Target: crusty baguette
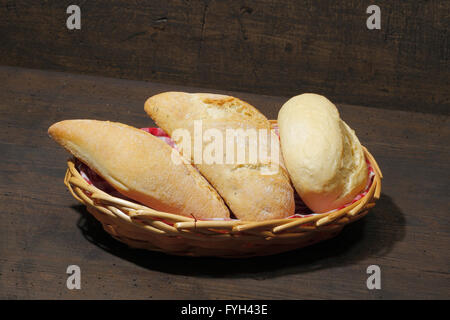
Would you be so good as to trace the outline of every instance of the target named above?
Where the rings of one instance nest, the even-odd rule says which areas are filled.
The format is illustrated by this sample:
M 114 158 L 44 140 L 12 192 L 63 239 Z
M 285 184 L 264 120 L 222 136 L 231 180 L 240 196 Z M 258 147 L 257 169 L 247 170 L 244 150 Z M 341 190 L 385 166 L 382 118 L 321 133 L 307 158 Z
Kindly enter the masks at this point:
M 183 163 L 179 154 L 163 141 L 142 130 L 119 123 L 93 120 L 67 120 L 53 124 L 48 131 L 51 137 L 68 151 L 95 171 L 123 195 L 140 202 L 154 209 L 170 213 L 202 219 L 207 218 L 229 218 L 229 211 L 218 194 L 192 165 Z M 172 157 L 179 158 L 179 165 L 172 161 Z
M 359 193 L 363 190 L 366 185 L 368 177 L 368 170 L 361 144 L 352 129 L 340 119 L 339 113 L 334 104 L 324 97 L 316 94 L 303 94 L 292 98 L 284 104 L 279 112 L 278 119 L 281 147 L 287 169 L 294 185 L 299 195 L 309 208 L 316 212 L 326 212 L 340 207 L 348 203 Z
M 199 170 L 215 188 L 223 198 L 228 206 L 238 219 L 249 221 L 259 221 L 287 217 L 294 214 L 295 207 L 294 198 L 294 191 L 290 184 L 287 172 L 281 163 L 271 163 L 259 157 L 257 163 L 248 163 L 249 155 L 247 152 L 244 163 L 227 163 L 224 158 L 223 163 L 194 163 Z M 194 120 L 201 120 L 203 132 L 212 129 L 220 131 L 226 137 L 226 129 L 264 129 L 268 135 L 275 135 L 271 131 L 270 122 L 256 108 L 245 102 L 230 96 L 202 93 L 192 94 L 180 92 L 166 92 L 149 98 L 145 104 L 145 110 L 155 122 L 159 126 L 175 139 L 176 144 L 181 147 L 181 143 L 172 135 L 176 129 L 185 129 L 190 133 L 192 150 L 194 147 Z M 277 166 L 274 174 L 264 174 L 264 169 L 273 165 Z M 275 136 L 276 146 L 281 158 L 278 138 Z M 195 154 L 191 150 L 190 157 L 194 161 Z M 202 139 L 204 148 L 209 144 Z M 240 147 L 248 148 L 248 140 L 245 145 Z M 188 157 L 184 150 L 180 148 L 182 153 Z M 224 148 L 224 157 L 226 157 L 226 148 Z

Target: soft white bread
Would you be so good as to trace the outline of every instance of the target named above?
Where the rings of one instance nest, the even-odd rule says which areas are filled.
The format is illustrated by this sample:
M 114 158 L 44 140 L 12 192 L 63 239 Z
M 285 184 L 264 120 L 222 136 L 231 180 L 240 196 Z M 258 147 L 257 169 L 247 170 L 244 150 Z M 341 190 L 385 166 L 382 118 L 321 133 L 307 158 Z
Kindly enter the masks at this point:
M 247 152 L 244 163 L 231 163 L 224 160 L 220 163 L 201 163 L 194 161 L 194 163 L 199 170 L 215 188 L 223 198 L 225 202 L 238 219 L 249 221 L 259 221 L 287 217 L 293 214 L 295 209 L 294 196 L 294 191 L 290 184 L 289 177 L 281 162 L 275 163 L 259 157 L 256 162 L 251 163 Z M 176 129 L 185 129 L 190 133 L 192 150 L 196 147 L 194 143 L 194 120 L 201 120 L 203 133 L 211 129 L 218 131 L 226 139 L 226 129 L 261 130 L 267 133 L 268 137 L 273 137 L 270 124 L 266 117 L 255 108 L 246 102 L 230 96 L 204 93 L 191 94 L 182 92 L 166 92 L 154 96 L 148 99 L 145 104 L 145 110 L 154 121 L 173 138 L 180 148 L 183 143 L 173 134 Z M 278 138 L 274 136 L 274 145 L 270 144 L 268 152 L 277 152 L 281 155 Z M 272 170 L 273 174 L 265 174 L 265 168 L 276 166 L 276 170 Z M 203 144 L 203 149 L 207 148 L 210 141 L 201 140 L 199 144 Z M 249 143 L 240 145 L 235 144 L 235 148 L 249 148 Z M 225 146 L 222 153 L 225 159 L 227 155 L 227 148 Z M 194 160 L 195 154 L 191 151 L 190 158 Z M 181 149 L 183 154 L 187 157 L 185 150 Z M 225 144 L 231 142 L 226 140 Z
M 67 120 L 53 124 L 48 131 L 51 137 L 68 151 L 91 168 L 122 194 L 157 210 L 201 219 L 206 218 L 229 218 L 229 211 L 218 194 L 192 165 L 183 163 L 179 154 L 163 141 L 142 130 L 119 123 L 91 120 Z M 173 157 L 179 157 L 178 165 L 172 161 Z
M 363 150 L 361 145 L 353 130 L 349 128 L 347 124 L 341 120 L 336 106 L 326 98 L 320 95 L 307 93 L 292 98 L 283 105 L 278 115 L 278 122 L 282 152 L 284 157 L 285 163 L 291 179 L 299 195 L 308 207 L 315 212 L 326 212 L 340 207 L 348 203 L 359 193 L 363 190 L 366 185 L 368 177 L 368 170 Z

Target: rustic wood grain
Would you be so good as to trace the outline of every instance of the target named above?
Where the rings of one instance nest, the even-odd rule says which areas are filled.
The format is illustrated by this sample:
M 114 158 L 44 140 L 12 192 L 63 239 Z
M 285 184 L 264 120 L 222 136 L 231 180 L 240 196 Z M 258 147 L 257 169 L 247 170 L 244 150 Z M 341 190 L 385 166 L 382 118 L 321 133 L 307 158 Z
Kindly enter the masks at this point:
M 69 31 L 66 27 L 66 7 L 74 1 L 47 1 L 38 3 L 30 0 L 0 0 L 0 64 L 102 75 L 139 80 L 148 80 L 181 85 L 196 85 L 210 88 L 234 90 L 273 95 L 289 96 L 304 92 L 315 92 L 325 94 L 336 101 L 378 107 L 436 113 L 449 115 L 450 105 L 450 2 L 437 0 L 423 1 L 414 0 L 396 1 L 382 0 L 375 2 L 381 9 L 381 30 L 366 29 L 367 9 L 371 1 L 338 1 L 330 0 L 308 1 L 287 0 L 235 1 L 203 0 L 148 1 L 108 0 L 78 2 L 82 15 L 81 30 Z
M 374 154 L 384 173 L 382 197 L 368 216 L 345 229 L 337 238 L 308 248 L 274 256 L 244 260 L 227 260 L 207 258 L 185 258 L 131 249 L 112 239 L 70 194 L 63 184 L 67 154 L 47 136 L 47 128 L 56 121 L 73 118 L 109 119 L 141 127 L 152 125 L 143 110 L 144 101 L 149 96 L 166 90 L 205 91 L 205 89 L 6 67 L 0 67 L 0 153 L 3 157 L 0 172 L 0 201 L 1 205 L 0 240 L 0 299 L 90 299 L 105 298 L 120 299 L 302 299 L 322 298 L 339 299 L 394 299 L 401 298 L 424 299 L 448 299 L 450 290 L 449 261 L 449 194 L 450 150 L 448 143 L 450 136 L 449 117 L 348 105 L 339 105 L 342 116 L 356 131 L 362 142 Z M 254 104 L 270 118 L 275 118 L 280 107 L 288 98 L 221 91 L 233 94 Z M 366 287 L 366 268 L 372 264 L 380 265 L 382 273 L 382 290 L 369 291 Z M 71 263 L 81 266 L 82 290 L 69 291 L 66 287 L 66 269 Z

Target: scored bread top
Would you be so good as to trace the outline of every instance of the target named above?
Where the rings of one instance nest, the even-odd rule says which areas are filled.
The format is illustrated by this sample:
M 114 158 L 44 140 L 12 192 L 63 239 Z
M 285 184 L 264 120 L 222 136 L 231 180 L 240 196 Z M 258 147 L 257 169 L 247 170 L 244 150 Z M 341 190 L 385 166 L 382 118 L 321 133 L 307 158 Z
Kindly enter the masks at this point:
M 124 124 L 106 121 L 88 120 L 66 120 L 54 124 L 49 128 L 48 132 L 52 138 L 77 158 L 86 164 L 122 194 L 157 210 L 180 215 L 202 219 L 207 218 L 229 218 L 229 211 L 221 198 L 206 180 L 192 165 L 184 163 L 179 153 L 161 140 L 142 130 Z
M 145 104 L 145 110 L 151 117 L 155 116 L 155 120 L 160 127 L 170 134 L 176 129 L 186 127 L 188 121 L 197 120 L 215 120 L 226 121 L 239 123 L 243 121 L 250 121 L 254 125 L 261 128 L 270 128 L 270 124 L 265 116 L 259 112 L 256 108 L 246 102 L 234 97 L 224 95 L 205 93 L 188 94 L 183 92 L 166 92 L 154 96 L 148 99 Z
M 280 163 L 271 163 L 258 158 L 256 163 L 249 163 L 249 151 L 245 155 L 245 163 L 227 164 L 225 160 L 221 163 L 194 163 L 199 170 L 217 190 L 236 217 L 242 220 L 257 221 L 287 217 L 293 215 L 295 209 L 293 188 L 291 187 L 288 175 L 283 165 L 278 138 L 275 136 L 276 147 L 268 151 L 278 150 Z M 182 147 L 183 143 L 173 133 L 178 129 L 186 129 L 190 134 L 191 139 L 190 144 L 191 148 L 190 159 L 194 160 L 194 120 L 202 120 L 202 129 L 204 134 L 208 129 L 213 129 L 222 133 L 225 141 L 226 129 L 246 129 L 266 130 L 267 135 L 276 135 L 272 132 L 270 123 L 264 115 L 251 105 L 234 97 L 223 95 L 204 93 L 165 92 L 149 98 L 145 104 L 145 110 L 158 126 L 167 132 L 174 139 L 182 154 L 189 156 Z M 271 174 L 263 174 L 265 168 L 272 165 L 278 165 L 277 173 Z M 249 148 L 248 141 L 243 145 L 235 145 L 234 148 Z M 208 147 L 209 142 L 202 138 L 203 150 Z M 227 148 L 223 147 L 225 157 Z

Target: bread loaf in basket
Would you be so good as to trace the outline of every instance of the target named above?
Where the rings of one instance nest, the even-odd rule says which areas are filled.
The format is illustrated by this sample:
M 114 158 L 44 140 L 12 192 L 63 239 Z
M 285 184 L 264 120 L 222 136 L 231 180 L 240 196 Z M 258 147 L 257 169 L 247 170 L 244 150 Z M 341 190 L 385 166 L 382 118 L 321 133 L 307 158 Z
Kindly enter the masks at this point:
M 370 166 L 371 177 L 368 187 L 364 192 L 357 196 L 353 202 L 341 209 L 321 214 L 304 214 L 304 212 L 285 219 L 276 219 L 259 222 L 232 220 L 201 220 L 158 211 L 138 203 L 113 196 L 88 183 L 82 176 L 76 167 L 74 158 L 67 161 L 68 167 L 64 181 L 71 194 L 79 201 L 86 206 L 88 211 L 102 224 L 105 231 L 118 240 L 132 247 L 164 252 L 175 255 L 198 256 L 210 256 L 236 258 L 269 255 L 307 246 L 335 236 L 340 232 L 345 225 L 364 217 L 380 197 L 382 174 L 375 160 L 368 150 L 364 148 L 365 156 Z M 305 208 L 300 199 L 296 196 L 296 208 Z
M 132 190 L 126 186 L 122 189 L 111 186 L 111 182 L 104 179 L 105 174 L 94 165 L 97 171 L 92 170 L 85 159 L 72 158 L 67 161 L 68 167 L 64 181 L 71 194 L 86 207 L 89 212 L 102 224 L 105 231 L 118 240 L 134 248 L 140 248 L 177 255 L 196 256 L 237 257 L 241 258 L 274 254 L 299 248 L 336 236 L 344 226 L 365 216 L 380 197 L 382 174 L 375 160 L 366 148 L 360 146 L 361 154 L 366 169 L 363 189 L 358 189 L 358 193 L 349 195 L 336 209 L 321 213 L 313 213 L 296 193 L 295 198 L 295 212 L 291 211 L 292 204 L 287 205 L 286 213 L 280 218 L 259 220 L 250 218 L 258 216 L 259 212 L 242 212 L 243 206 L 239 207 L 241 219 L 237 218 L 226 206 L 207 181 L 203 181 L 197 171 L 188 170 L 195 179 L 184 182 L 192 185 L 193 192 L 197 192 L 197 199 L 208 199 L 208 207 L 194 203 L 187 203 L 189 195 L 181 196 L 165 210 L 163 204 L 157 211 L 153 203 L 163 196 L 170 200 L 174 197 L 168 197 L 162 182 L 145 187 L 151 191 L 143 190 L 156 198 L 149 201 L 140 201 L 135 196 L 136 188 Z M 167 134 L 156 128 L 147 128 L 146 131 L 174 146 Z M 274 132 L 278 132 L 277 121 L 271 120 L 269 124 Z M 175 214 L 169 212 L 177 206 L 186 213 Z M 298 189 L 297 180 L 293 182 L 299 194 L 305 189 Z M 205 211 L 201 214 L 194 213 L 196 207 Z M 206 184 L 211 188 L 210 192 L 203 191 Z M 172 161 L 167 157 L 157 161 Z M 228 198 L 223 198 L 229 205 Z M 73 154 L 78 155 L 67 148 Z

